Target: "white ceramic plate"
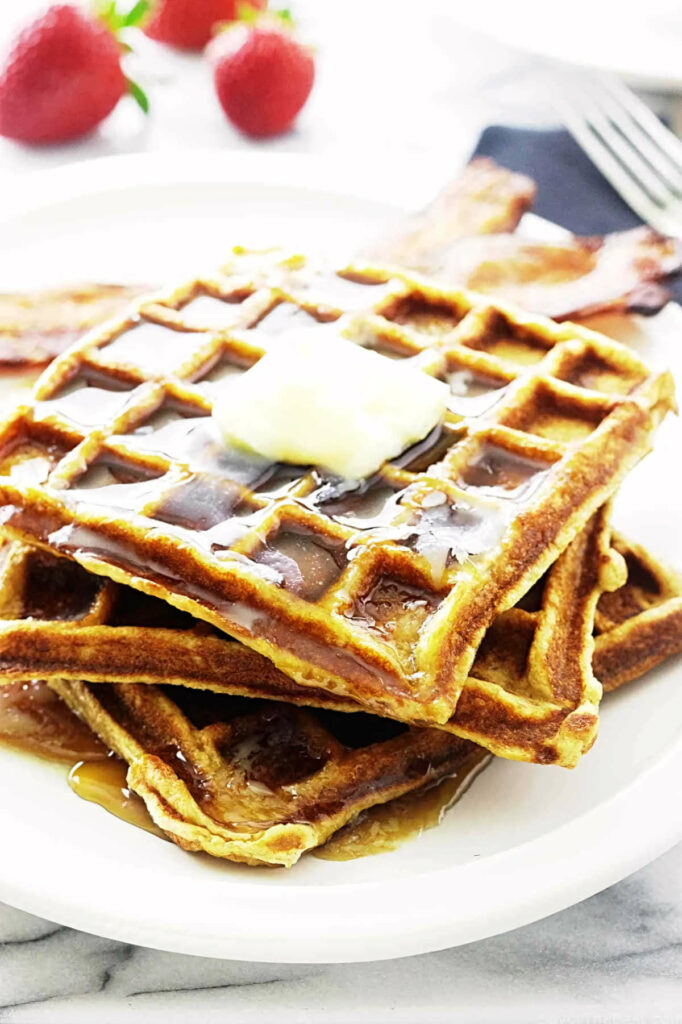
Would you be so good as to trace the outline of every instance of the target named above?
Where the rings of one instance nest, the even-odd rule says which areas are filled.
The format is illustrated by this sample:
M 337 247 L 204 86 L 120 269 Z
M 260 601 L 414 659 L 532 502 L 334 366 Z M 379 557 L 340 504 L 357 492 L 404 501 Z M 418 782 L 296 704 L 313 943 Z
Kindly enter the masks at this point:
M 182 852 L 72 796 L 61 768 L 0 748 L 2 864 L 0 871 L 0 899 L 37 914 L 88 931 L 162 949 L 236 959 L 288 962 L 325 962 L 381 959 L 418 953 L 486 937 L 532 921 L 581 900 L 637 869 L 682 837 L 679 779 L 682 768 L 682 692 L 679 663 L 673 663 L 606 700 L 599 743 L 574 772 L 498 761 L 481 776 L 440 826 L 389 854 L 340 864 L 307 858 L 290 871 L 245 868 Z M 349 249 L 395 216 L 401 205 L 408 208 L 426 198 L 434 183 L 421 171 L 372 183 L 369 169 L 340 168 L 268 153 L 254 158 L 119 158 L 58 171 L 29 184 L 0 218 L 0 261 L 2 288 L 86 278 L 161 281 L 218 261 L 234 242 L 281 242 L 323 250 L 331 241 Z M 619 522 L 672 561 L 682 566 L 680 475 L 670 471 L 670 455 L 682 442 L 679 423 L 670 421 L 661 432 L 658 450 L 629 480 L 622 495 Z M 673 308 L 636 342 L 656 355 L 667 340 L 666 355 L 682 361 Z
M 646 4 L 614 4 L 613 0 L 574 0 L 569 4 L 550 4 L 542 0 L 515 0 L 514 4 L 498 0 L 484 0 L 478 3 L 452 3 L 448 0 L 442 0 L 443 11 L 454 20 L 512 47 L 547 59 L 577 66 L 608 71 L 624 76 L 636 84 L 672 90 L 682 89 L 682 64 L 679 59 L 682 42 L 682 8 L 677 0 L 647 0 Z

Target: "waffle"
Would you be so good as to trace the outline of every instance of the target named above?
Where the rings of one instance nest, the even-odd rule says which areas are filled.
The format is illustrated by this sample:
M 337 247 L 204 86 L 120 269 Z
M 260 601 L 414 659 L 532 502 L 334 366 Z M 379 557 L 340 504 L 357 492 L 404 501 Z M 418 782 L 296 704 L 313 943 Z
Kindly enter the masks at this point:
M 87 568 L 157 596 L 219 627 L 265 655 L 297 683 L 348 698 L 377 714 L 420 725 L 443 725 L 451 720 L 484 632 L 500 612 L 513 606 L 543 574 L 649 447 L 653 429 L 673 401 L 670 375 L 655 375 L 625 348 L 585 329 L 528 317 L 465 292 L 443 291 L 416 277 L 380 267 L 356 266 L 334 273 L 275 253 L 237 256 L 228 272 L 141 303 L 130 315 L 90 335 L 53 364 L 38 384 L 35 405 L 18 410 L 1 430 L 0 498 L 4 528 L 15 537 L 70 555 Z M 283 328 L 341 318 L 350 338 L 395 357 L 415 356 L 423 368 L 450 381 L 452 407 L 443 427 L 356 488 L 297 467 L 258 464 L 224 448 L 208 417 L 221 375 L 254 362 Z M 499 694 L 488 715 L 530 722 L 546 713 L 548 695 L 542 687 L 537 693 Z M 555 727 L 583 703 L 553 708 Z
M 142 797 L 155 823 L 182 848 L 251 864 L 292 866 L 306 850 L 316 847 L 362 811 L 461 771 L 466 772 L 482 765 L 486 753 L 473 744 L 438 730 L 412 729 L 366 715 L 346 715 L 283 704 L 194 691 L 181 687 L 166 688 L 136 684 L 98 686 L 63 680 L 50 683 L 71 708 L 77 712 L 109 747 L 129 762 L 128 786 Z
M 349 699 L 320 689 L 297 685 L 267 659 L 163 601 L 93 575 L 74 562 L 44 551 L 17 544 L 6 546 L 0 589 L 0 668 L 4 682 L 32 679 L 182 685 L 235 695 L 265 698 L 344 711 L 358 711 L 360 706 Z M 452 719 L 443 727 L 503 756 L 546 763 L 573 765 L 596 736 L 600 690 L 591 672 L 592 630 L 596 603 L 601 593 L 624 584 L 626 563 L 609 551 L 608 509 L 602 509 L 551 568 L 519 607 L 502 614 L 487 632 Z M 535 696 L 532 718 L 529 712 L 528 694 Z
M 596 640 L 594 658 L 594 670 L 607 692 L 639 677 L 672 655 L 682 651 L 682 578 L 676 573 L 662 565 L 643 547 L 615 533 L 611 542 L 624 559 L 627 569 L 627 585 L 611 594 L 602 594 L 595 617 Z
M 227 693 L 351 710 L 352 702 L 297 685 L 262 656 L 161 601 L 89 573 L 70 560 L 36 548 L 15 544 L 4 547 L 0 580 L 0 683 L 7 684 L 36 678 L 125 682 L 136 681 L 201 688 Z M 682 649 L 682 579 L 641 546 L 613 532 L 611 547 L 624 561 L 605 560 L 603 551 L 596 555 L 607 573 L 601 573 L 601 592 L 594 617 L 593 672 L 607 693 L 642 675 Z M 525 669 L 523 636 L 535 631 L 543 600 L 556 563 L 520 606 L 503 615 L 485 636 L 465 688 L 478 678 L 520 679 Z M 595 546 L 583 552 L 594 572 Z

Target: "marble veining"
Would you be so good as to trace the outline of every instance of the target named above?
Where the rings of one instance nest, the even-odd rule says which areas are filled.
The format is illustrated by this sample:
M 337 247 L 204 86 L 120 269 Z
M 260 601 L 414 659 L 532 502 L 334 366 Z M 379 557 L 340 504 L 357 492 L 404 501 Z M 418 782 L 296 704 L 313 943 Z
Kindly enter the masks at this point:
M 174 1024 L 189 1020 L 247 1022 L 277 1019 L 278 1024 L 317 1022 L 364 1024 L 454 1022 L 473 1024 L 572 1022 L 583 1024 L 668 1024 L 682 1019 L 682 844 L 630 878 L 575 907 L 508 934 L 455 949 L 389 962 L 326 966 L 278 965 L 229 962 L 151 951 L 61 927 L 0 905 L 0 1021 L 15 1024 L 109 1024 Z

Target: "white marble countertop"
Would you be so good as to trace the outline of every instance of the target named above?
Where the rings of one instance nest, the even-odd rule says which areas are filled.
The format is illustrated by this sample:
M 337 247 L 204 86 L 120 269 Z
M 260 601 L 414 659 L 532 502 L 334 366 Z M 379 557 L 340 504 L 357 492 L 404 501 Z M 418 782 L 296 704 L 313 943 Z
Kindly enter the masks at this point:
M 392 962 L 324 967 L 250 964 L 193 958 L 138 948 L 80 933 L 0 905 L 0 1022 L 99 1022 L 252 1021 L 403 1022 L 648 1022 L 682 1021 L 682 846 L 628 879 L 578 906 L 513 933 L 452 950 Z M 312 98 L 294 134 L 260 146 L 265 160 L 271 148 L 383 161 L 396 174 L 395 154 L 406 153 L 442 164 L 444 178 L 467 157 L 483 124 L 493 121 L 542 124 L 553 120 L 536 80 L 534 62 L 460 31 L 444 14 L 445 4 L 425 5 L 415 20 L 413 4 L 297 0 L 295 7 L 310 38 L 318 44 L 319 78 Z M 145 124 L 127 101 L 93 139 L 65 147 L 34 152 L 0 141 L 0 177 L 6 180 L 32 170 L 110 153 L 198 148 L 239 149 L 250 145 L 227 126 L 213 98 L 205 66 L 195 57 L 174 57 L 150 44 L 143 47 L 143 77 L 154 105 L 154 116 Z M 0 5 L 0 41 L 18 14 Z M 23 0 L 21 15 L 40 0 Z
M 628 879 L 581 904 L 538 923 L 495 938 L 454 949 L 390 962 L 328 966 L 268 965 L 195 958 L 139 948 L 69 930 L 8 908 L 0 908 L 0 1021 L 15 1024 L 109 1024 L 202 1021 L 254 1022 L 275 1020 L 284 1024 L 384 1024 L 453 1024 L 485 1024 L 566 1022 L 586 1024 L 672 1022 L 682 1020 L 682 845 Z

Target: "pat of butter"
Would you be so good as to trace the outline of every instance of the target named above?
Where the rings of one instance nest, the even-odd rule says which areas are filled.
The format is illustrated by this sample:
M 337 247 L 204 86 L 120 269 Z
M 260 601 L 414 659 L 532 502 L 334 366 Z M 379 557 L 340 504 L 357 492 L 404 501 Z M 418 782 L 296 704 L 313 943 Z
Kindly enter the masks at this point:
M 322 467 L 350 480 L 369 476 L 385 462 L 427 435 L 443 417 L 449 392 L 447 386 L 403 360 L 395 361 L 359 346 L 341 337 L 336 326 L 298 330 L 280 338 L 261 360 L 227 387 L 214 405 L 213 413 L 226 442 L 278 461 Z

